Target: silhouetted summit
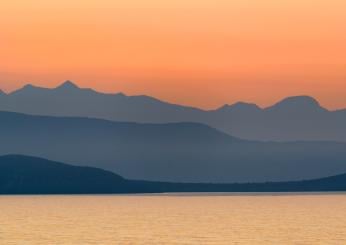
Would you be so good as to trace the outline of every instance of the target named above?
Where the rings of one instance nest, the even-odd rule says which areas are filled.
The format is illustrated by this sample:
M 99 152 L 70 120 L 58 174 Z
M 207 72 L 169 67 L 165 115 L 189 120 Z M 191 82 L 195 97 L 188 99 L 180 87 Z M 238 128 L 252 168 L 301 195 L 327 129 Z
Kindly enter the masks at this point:
M 22 88 L 17 90 L 13 92 L 8 94 L 5 101 L 3 101 L 4 105 L 5 105 L 12 102 L 13 103 L 10 99 L 10 101 L 8 101 L 11 97 L 18 98 L 23 98 L 23 100 L 27 101 L 30 103 L 33 98 L 35 98 L 35 96 L 38 96 L 45 93 L 50 90 L 48 88 L 44 88 L 32 85 L 33 84 L 27 84 L 22 87 Z M 17 101 L 20 103 L 23 101 Z
M 289 112 L 303 112 L 307 113 L 313 111 L 327 111 L 326 109 L 322 108 L 317 100 L 312 97 L 308 96 L 295 96 L 293 97 L 289 97 L 268 108 L 266 108 L 267 111 L 271 111 L 275 110 L 278 112 L 286 113 Z
M 244 112 L 249 113 L 261 111 L 261 108 L 256 105 L 257 104 L 242 102 L 238 102 L 231 105 L 226 104 L 215 111 L 224 112 L 226 113 L 231 111 L 236 112 Z
M 24 88 L 17 90 L 20 91 L 25 91 L 23 92 L 28 91 L 34 91 L 32 90 L 42 91 L 47 90 L 46 88 L 38 87 L 31 84 L 27 84 L 22 87 Z M 16 92 L 15 90 L 14 94 Z
M 61 85 L 56 87 L 56 89 L 64 90 L 79 89 L 79 87 L 74 83 L 68 80 L 66 81 L 62 84 Z

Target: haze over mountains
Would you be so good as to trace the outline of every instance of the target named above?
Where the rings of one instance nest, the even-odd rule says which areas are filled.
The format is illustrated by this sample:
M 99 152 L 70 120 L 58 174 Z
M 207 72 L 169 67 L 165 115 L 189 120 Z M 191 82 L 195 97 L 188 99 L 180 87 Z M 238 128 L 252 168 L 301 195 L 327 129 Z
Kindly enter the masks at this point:
M 228 135 L 203 124 L 193 123 L 147 124 L 109 121 L 98 119 L 33 116 L 9 112 L 0 112 L 0 155 L 11 154 L 31 155 L 62 162 L 95 167 L 113 171 L 128 179 L 182 182 L 225 183 L 244 182 L 285 181 L 294 180 L 311 179 L 334 175 L 346 172 L 346 144 L 330 142 L 298 142 L 284 143 L 249 141 L 239 139 Z
M 86 117 L 105 119 L 115 121 L 150 123 L 195 122 L 206 124 L 234 136 L 244 139 L 271 141 L 295 141 L 299 140 L 314 141 L 339 141 L 346 142 L 346 110 L 330 111 L 322 107 L 313 97 L 305 96 L 289 97 L 268 108 L 261 108 L 256 105 L 242 102 L 231 105 L 226 105 L 214 110 L 207 111 L 196 108 L 177 105 L 164 102 L 148 96 L 127 96 L 121 93 L 115 94 L 107 94 L 99 93 L 91 89 L 81 89 L 72 82 L 68 81 L 54 89 L 42 88 L 29 85 L 10 94 L 0 93 L 0 110 L 18 112 L 36 115 Z

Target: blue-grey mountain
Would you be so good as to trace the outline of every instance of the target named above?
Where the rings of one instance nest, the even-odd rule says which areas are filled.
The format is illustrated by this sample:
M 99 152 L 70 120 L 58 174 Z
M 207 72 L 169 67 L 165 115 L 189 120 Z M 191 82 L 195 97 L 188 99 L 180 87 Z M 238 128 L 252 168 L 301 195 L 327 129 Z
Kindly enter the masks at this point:
M 42 88 L 29 85 L 10 94 L 0 93 L 0 110 L 17 112 L 38 115 L 58 116 L 87 117 L 128 122 L 151 123 L 194 122 L 206 124 L 227 133 L 240 138 L 253 140 L 288 141 L 305 140 L 312 141 L 346 141 L 346 110 L 331 111 L 324 108 L 313 98 L 308 96 L 299 96 L 287 98 L 272 106 L 264 109 L 252 104 L 242 102 L 231 105 L 225 105 L 215 110 L 208 111 L 195 108 L 167 103 L 148 96 L 127 96 L 121 93 L 115 94 L 107 94 L 99 93 L 91 89 L 81 89 L 69 81 L 56 88 L 52 89 Z
M 106 121 L 108 120 L 81 118 L 66 118 L 28 115 L 8 112 L 0 112 L 0 155 L 9 154 L 18 154 L 36 156 L 63 162 L 101 168 L 115 172 L 126 178 L 133 179 L 180 182 L 216 182 L 214 183 L 281 181 L 309 179 L 324 177 L 346 172 L 346 144 L 330 142 L 295 142 L 285 143 L 246 141 L 233 137 L 203 124 L 195 123 L 148 124 Z

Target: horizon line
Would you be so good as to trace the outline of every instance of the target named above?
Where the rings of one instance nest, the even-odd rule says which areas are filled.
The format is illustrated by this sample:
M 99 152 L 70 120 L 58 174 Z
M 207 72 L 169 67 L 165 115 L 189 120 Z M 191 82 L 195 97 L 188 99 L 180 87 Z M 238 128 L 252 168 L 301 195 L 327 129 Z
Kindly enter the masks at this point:
M 55 90 L 67 85 L 67 86 L 74 87 L 81 90 L 90 90 L 100 94 L 107 95 L 122 95 L 127 97 L 131 97 L 146 96 L 164 103 L 180 106 L 192 108 L 204 111 L 216 111 L 221 109 L 225 107 L 230 107 L 235 106 L 239 104 L 245 104 L 255 106 L 261 110 L 265 110 L 274 106 L 286 100 L 291 98 L 295 98 L 304 97 L 309 98 L 317 102 L 318 105 L 322 108 L 332 112 L 335 111 L 346 110 L 346 106 L 344 107 L 331 109 L 321 104 L 319 100 L 312 96 L 308 94 L 303 94 L 289 95 L 285 96 L 273 103 L 266 106 L 259 106 L 256 102 L 240 100 L 230 104 L 226 102 L 214 108 L 210 109 L 203 108 L 198 106 L 193 106 L 185 104 L 178 103 L 174 103 L 158 97 L 147 94 L 132 94 L 130 95 L 120 91 L 116 92 L 117 91 L 111 92 L 105 92 L 97 90 L 91 87 L 83 87 L 79 86 L 79 84 L 74 81 L 68 79 L 55 86 L 50 87 L 42 86 L 38 86 L 33 83 L 29 82 L 24 84 L 24 85 L 14 89 L 8 92 L 0 88 L 0 95 L 2 93 L 8 96 L 16 92 L 24 89 L 28 87 L 50 90 Z

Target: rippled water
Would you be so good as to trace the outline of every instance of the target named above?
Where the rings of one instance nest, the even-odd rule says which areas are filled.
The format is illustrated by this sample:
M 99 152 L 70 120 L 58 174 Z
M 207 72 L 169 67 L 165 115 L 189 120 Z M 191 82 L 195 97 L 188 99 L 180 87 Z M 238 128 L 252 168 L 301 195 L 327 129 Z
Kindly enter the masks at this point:
M 293 195 L 273 196 L 269 195 L 249 196 L 196 196 L 159 195 L 157 196 L 6 196 L 0 197 L 0 244 L 346 244 L 346 195 Z

